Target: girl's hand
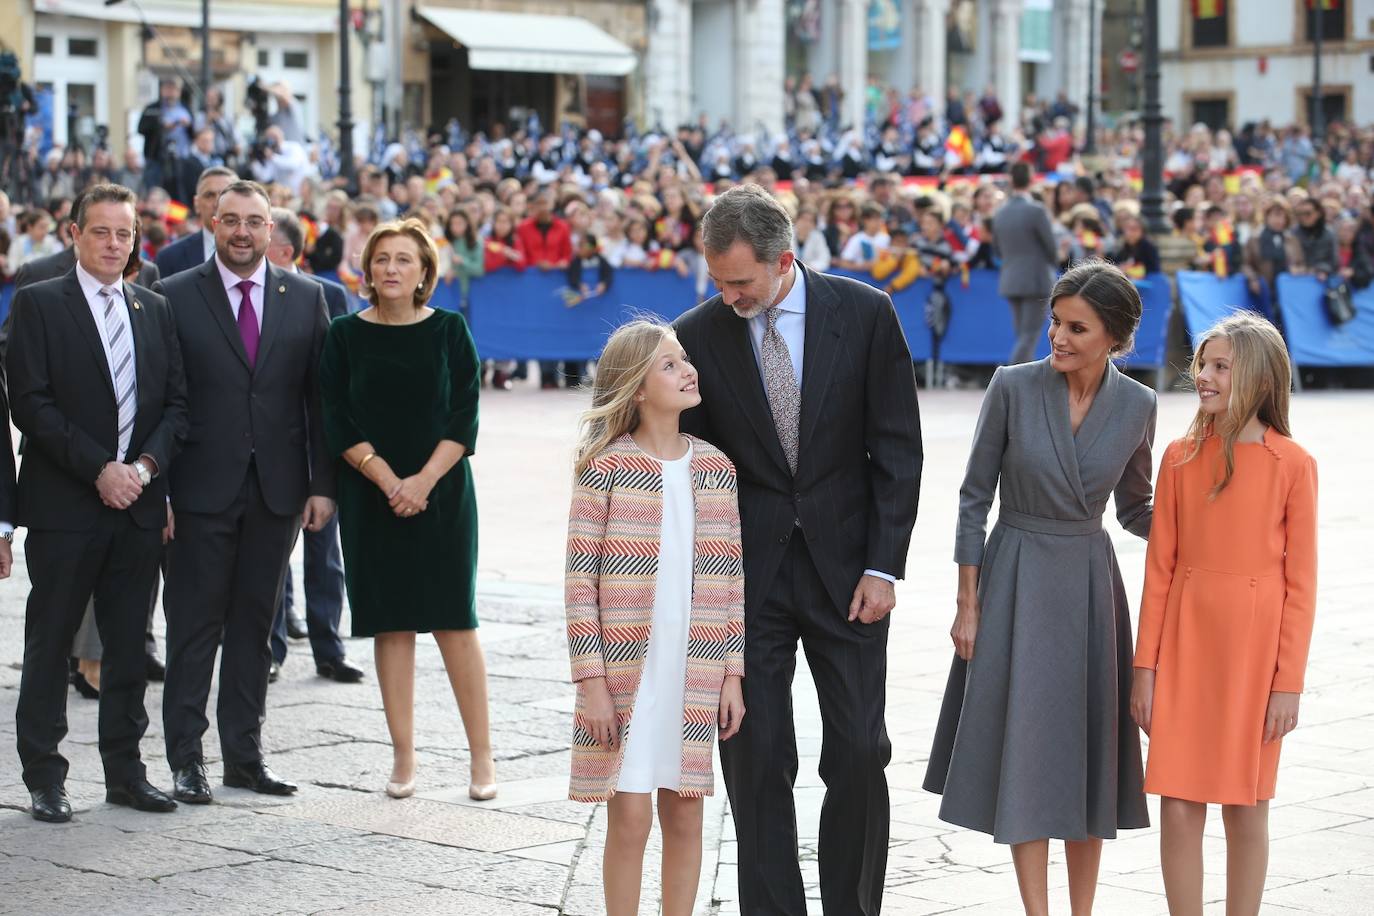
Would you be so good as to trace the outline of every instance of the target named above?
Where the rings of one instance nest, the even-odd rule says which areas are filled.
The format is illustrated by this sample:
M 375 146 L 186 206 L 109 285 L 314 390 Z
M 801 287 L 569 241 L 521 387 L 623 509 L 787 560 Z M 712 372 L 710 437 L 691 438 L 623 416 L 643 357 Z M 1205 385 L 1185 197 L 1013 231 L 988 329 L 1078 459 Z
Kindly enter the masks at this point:
M 1296 727 L 1298 714 L 1300 694 L 1292 692 L 1272 691 L 1266 713 L 1263 740 L 1265 744 L 1280 740 Z
M 579 704 L 581 711 L 577 717 L 580 725 L 606 751 L 616 750 L 619 743 L 618 725 L 613 701 L 604 677 L 591 677 L 578 682 Z
M 1135 668 L 1133 672 L 1133 682 L 1130 700 L 1131 717 L 1137 726 L 1148 736 L 1151 732 L 1153 695 L 1156 673 L 1153 669 Z
M 967 662 L 973 658 L 980 611 L 977 595 L 959 600 L 955 620 L 950 632 L 958 657 Z
M 720 740 L 725 741 L 738 734 L 745 712 L 742 694 L 742 678 L 737 675 L 730 675 L 725 677 L 721 690 L 719 712 Z

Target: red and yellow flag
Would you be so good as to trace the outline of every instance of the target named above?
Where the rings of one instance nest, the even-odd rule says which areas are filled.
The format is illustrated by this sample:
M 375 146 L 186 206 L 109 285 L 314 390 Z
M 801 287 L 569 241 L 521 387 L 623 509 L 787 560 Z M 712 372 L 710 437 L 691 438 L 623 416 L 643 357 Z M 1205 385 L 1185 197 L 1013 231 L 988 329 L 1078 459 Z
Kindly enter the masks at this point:
M 1195 19 L 1216 19 L 1225 13 L 1225 0 L 1192 0 L 1192 12 Z
M 962 166 L 966 167 L 973 164 L 975 156 L 973 146 L 967 130 L 963 125 L 957 125 L 951 129 L 945 145 L 946 152 L 957 156 Z
M 178 223 L 186 221 L 189 215 L 189 210 L 187 206 L 175 200 L 170 200 L 167 207 L 165 217 L 168 223 Z

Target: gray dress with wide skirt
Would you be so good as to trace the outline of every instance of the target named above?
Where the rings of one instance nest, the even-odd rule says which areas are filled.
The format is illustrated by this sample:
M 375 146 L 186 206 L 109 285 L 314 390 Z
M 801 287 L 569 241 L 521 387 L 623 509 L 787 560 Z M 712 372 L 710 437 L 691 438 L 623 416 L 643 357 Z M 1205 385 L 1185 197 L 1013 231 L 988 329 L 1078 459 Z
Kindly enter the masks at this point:
M 955 557 L 957 564 L 979 566 L 980 617 L 972 662 L 955 658 L 948 680 L 924 787 L 943 796 L 939 817 L 945 821 L 991 834 L 995 842 L 1011 844 L 1046 838 L 1073 840 L 1114 837 L 1118 829 L 1148 827 L 1139 739 L 1129 714 L 1133 651 L 1129 607 L 1110 537 L 1101 526 L 1107 499 L 1114 494 L 1118 520 L 1127 531 L 1147 538 L 1152 517 L 1151 450 L 1156 418 L 1155 394 L 1109 365 L 1099 391 L 1076 435 L 1072 432 L 1066 379 L 1045 360 L 999 369 L 986 392 L 961 493 Z M 999 517 L 984 545 L 987 517 L 1000 481 Z

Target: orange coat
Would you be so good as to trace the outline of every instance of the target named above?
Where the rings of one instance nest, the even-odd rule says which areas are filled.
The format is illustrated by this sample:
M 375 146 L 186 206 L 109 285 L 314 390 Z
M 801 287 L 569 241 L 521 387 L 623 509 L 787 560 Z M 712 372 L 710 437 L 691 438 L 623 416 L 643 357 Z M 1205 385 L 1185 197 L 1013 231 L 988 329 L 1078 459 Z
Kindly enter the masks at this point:
M 1156 675 L 1145 789 L 1148 793 L 1200 802 L 1246 805 L 1273 798 L 1281 743 L 1262 744 L 1264 720 L 1271 691 L 1301 692 L 1315 612 L 1317 471 L 1314 459 L 1292 440 L 1268 429 L 1262 443 L 1237 443 L 1232 481 L 1213 501 L 1208 494 L 1223 471 L 1220 439 L 1209 436 L 1196 458 L 1179 465 L 1187 443 L 1178 439 L 1165 451 L 1156 488 L 1134 667 L 1155 669 Z

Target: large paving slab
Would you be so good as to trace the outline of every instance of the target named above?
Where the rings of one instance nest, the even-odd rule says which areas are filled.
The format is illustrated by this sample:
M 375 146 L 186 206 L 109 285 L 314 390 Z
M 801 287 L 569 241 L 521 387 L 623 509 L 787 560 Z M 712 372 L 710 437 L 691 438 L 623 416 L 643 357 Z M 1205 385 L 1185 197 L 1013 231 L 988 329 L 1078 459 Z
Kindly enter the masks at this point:
M 27 578 L 19 534 L 15 575 L 0 591 L 0 913 L 205 914 L 473 914 L 477 916 L 600 916 L 605 808 L 566 800 L 572 697 L 562 625 L 562 569 L 573 430 L 583 396 L 523 389 L 486 395 L 475 470 L 482 518 L 479 596 L 501 796 L 486 804 L 467 799 L 468 749 L 457 708 L 434 643 L 419 640 L 416 690 L 417 796 L 400 802 L 383 796 L 391 753 L 368 640 L 348 640 L 348 653 L 370 673 L 360 685 L 340 685 L 315 677 L 306 643 L 294 643 L 281 680 L 271 688 L 264 738 L 271 766 L 302 785 L 295 798 L 268 798 L 216 786 L 216 804 L 152 816 L 105 804 L 96 736 L 96 704 L 70 696 L 67 753 L 76 820 L 62 827 L 32 822 L 12 747 Z M 1368 544 L 1374 510 L 1368 453 L 1361 438 L 1374 418 L 1374 393 L 1299 394 L 1293 404 L 1296 434 L 1321 465 L 1321 581 L 1317 627 L 1299 730 L 1288 740 L 1271 822 L 1272 852 L 1265 913 L 1366 914 L 1374 897 L 1374 644 L 1368 610 L 1374 579 Z M 922 395 L 926 458 L 920 515 L 891 633 L 889 663 L 892 823 L 884 914 L 990 916 L 1022 912 L 1008 851 L 983 836 L 954 828 L 938 819 L 938 799 L 920 789 L 949 661 L 955 577 L 951 556 L 957 495 L 980 393 L 958 391 Z M 1167 913 L 1158 866 L 1158 832 L 1133 830 L 1105 847 L 1097 912 L 1129 916 Z M 821 727 L 809 674 L 801 658 L 795 692 L 800 769 L 797 788 L 799 858 L 812 914 L 820 914 L 816 824 L 825 789 L 817 774 Z M 722 788 L 706 803 L 705 858 L 697 908 L 701 916 L 738 913 L 735 838 Z M 1206 837 L 1208 915 L 1223 913 L 1225 850 L 1220 815 L 1212 814 Z M 168 785 L 160 725 L 161 685 L 148 692 L 151 726 L 142 748 L 154 783 Z M 1109 522 L 1130 594 L 1139 593 L 1145 545 Z M 1193 403 L 1184 394 L 1161 398 L 1159 443 L 1184 429 Z M 655 832 L 646 857 L 643 913 L 656 912 L 661 846 Z M 1061 847 L 1051 857 L 1052 904 L 1057 913 L 1069 906 Z M 221 774 L 214 730 L 205 737 L 213 783 Z

